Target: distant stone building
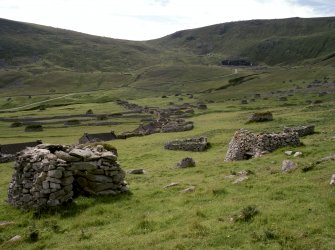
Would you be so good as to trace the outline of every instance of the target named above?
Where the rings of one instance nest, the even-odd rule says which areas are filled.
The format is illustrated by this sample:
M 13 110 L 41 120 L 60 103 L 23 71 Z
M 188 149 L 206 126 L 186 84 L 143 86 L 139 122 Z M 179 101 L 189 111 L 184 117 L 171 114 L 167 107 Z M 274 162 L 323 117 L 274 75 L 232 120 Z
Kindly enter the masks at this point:
M 11 144 L 6 144 L 0 145 L 0 153 L 3 154 L 8 154 L 12 155 L 16 154 L 16 153 L 21 151 L 27 147 L 34 147 L 40 144 L 42 144 L 42 141 L 40 140 L 36 140 L 38 141 L 30 142 L 19 143 Z
M 94 134 L 84 133 L 84 135 L 79 139 L 79 143 L 82 144 L 93 142 L 108 141 L 117 139 L 117 137 L 113 131 L 109 132 L 111 133 L 98 133 Z

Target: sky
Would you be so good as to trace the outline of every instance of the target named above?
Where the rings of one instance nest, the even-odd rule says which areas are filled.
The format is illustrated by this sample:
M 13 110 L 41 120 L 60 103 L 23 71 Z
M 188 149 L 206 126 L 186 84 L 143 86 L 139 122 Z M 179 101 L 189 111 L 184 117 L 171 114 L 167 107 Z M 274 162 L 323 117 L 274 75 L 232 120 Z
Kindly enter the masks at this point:
M 72 30 L 95 35 L 130 40 L 146 40 L 158 38 L 181 30 L 200 27 L 225 22 L 258 19 L 270 19 L 294 17 L 308 17 L 335 16 L 335 0 L 0 0 L 0 18 L 33 23 Z

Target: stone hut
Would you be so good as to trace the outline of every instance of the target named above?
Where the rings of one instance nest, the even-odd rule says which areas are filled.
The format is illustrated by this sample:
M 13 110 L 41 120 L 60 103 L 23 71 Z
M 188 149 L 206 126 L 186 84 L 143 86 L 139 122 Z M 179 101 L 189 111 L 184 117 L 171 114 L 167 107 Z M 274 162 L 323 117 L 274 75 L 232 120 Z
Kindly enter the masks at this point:
M 234 133 L 234 136 L 229 144 L 225 159 L 226 162 L 238 160 L 243 160 L 248 159 L 254 157 L 258 157 L 266 153 L 271 152 L 281 147 L 290 146 L 297 146 L 301 145 L 299 138 L 298 133 L 294 132 L 284 133 L 255 134 L 248 131 L 249 130 L 241 129 Z
M 289 132 L 294 132 L 298 133 L 299 137 L 302 137 L 308 135 L 314 134 L 314 132 L 315 126 L 313 125 L 305 125 L 307 126 L 290 127 L 288 127 L 284 128 L 284 132 L 288 133 Z
M 117 137 L 114 132 L 114 131 L 109 132 L 111 133 L 98 133 L 94 134 L 84 133 L 84 135 L 79 139 L 79 143 L 82 144 L 84 144 L 94 142 L 108 141 L 115 140 Z
M 172 150 L 194 151 L 204 151 L 209 148 L 209 144 L 206 137 L 198 137 L 200 138 L 195 138 L 179 139 L 167 142 L 164 147 L 165 149 Z
M 117 161 L 117 156 L 112 152 L 105 149 L 102 145 L 92 146 L 85 146 L 83 145 L 73 146 L 41 144 L 33 148 L 28 148 L 17 154 L 16 161 L 14 165 L 14 173 L 8 191 L 8 202 L 15 207 L 27 209 L 39 209 L 57 206 L 70 201 L 75 197 L 81 194 L 92 195 L 114 195 L 126 192 L 128 191 L 127 183 L 124 181 L 125 173 L 121 168 Z
M 273 120 L 273 116 L 271 112 L 260 112 L 258 113 L 254 113 L 249 117 L 248 122 L 260 122 L 271 121 Z

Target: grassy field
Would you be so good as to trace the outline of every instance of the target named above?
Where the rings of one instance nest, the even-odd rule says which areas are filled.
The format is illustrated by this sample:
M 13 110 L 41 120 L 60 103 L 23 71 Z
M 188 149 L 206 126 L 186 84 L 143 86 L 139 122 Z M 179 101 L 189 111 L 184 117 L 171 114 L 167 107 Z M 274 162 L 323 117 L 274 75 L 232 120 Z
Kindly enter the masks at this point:
M 49 104 L 45 110 L 29 110 L 12 113 L 1 113 L 0 117 L 41 117 L 71 114 L 83 114 L 90 108 L 96 113 L 111 113 L 125 111 L 114 102 L 120 95 L 134 103 L 141 105 L 165 107 L 171 102 L 179 104 L 186 102 L 194 104 L 209 99 L 216 102 L 207 104 L 209 110 L 197 110 L 194 116 L 189 118 L 196 125 L 192 131 L 176 133 L 158 134 L 109 142 L 118 149 L 120 165 L 125 169 L 142 168 L 147 172 L 143 175 L 126 175 L 132 194 L 115 197 L 79 197 L 71 204 L 48 213 L 16 210 L 6 203 L 7 190 L 11 177 L 13 163 L 0 164 L 0 221 L 15 221 L 13 225 L 0 228 L 0 249 L 218 249 L 335 249 L 335 223 L 335 189 L 329 186 L 330 177 L 334 173 L 334 162 L 326 162 L 305 173 L 301 169 L 314 161 L 334 153 L 335 133 L 335 102 L 334 93 L 319 97 L 318 92 L 334 90 L 327 87 L 306 88 L 309 83 L 326 76 L 333 80 L 335 76 L 329 68 L 311 70 L 297 69 L 268 70 L 258 78 L 228 88 L 201 93 L 207 89 L 213 89 L 229 84 L 229 80 L 255 72 L 242 71 L 241 75 L 232 76 L 223 80 L 216 80 L 211 83 L 199 81 L 195 87 L 180 88 L 181 96 L 175 96 L 173 86 L 162 87 L 159 92 L 132 89 L 127 87 L 114 90 L 79 94 Z M 283 148 L 259 158 L 225 164 L 224 159 L 228 144 L 237 128 L 245 128 L 255 132 L 278 132 L 288 125 L 302 125 L 311 123 L 316 124 L 316 134 L 302 138 L 303 146 L 296 148 Z M 118 133 L 134 129 L 141 121 L 136 118 L 123 120 L 124 124 L 109 126 L 86 126 L 58 128 L 53 125 L 46 125 L 43 132 L 29 133 L 23 132 L 24 127 L 10 128 L 8 122 L 0 122 L 1 144 L 41 139 L 47 143 L 74 144 L 84 132 L 98 133 L 114 130 Z M 207 152 L 168 151 L 164 149 L 164 143 L 172 139 L 206 135 L 212 146 Z M 254 111 L 273 111 L 274 121 L 257 124 L 246 124 L 248 116 Z M 249 180 L 235 185 L 226 176 L 242 170 L 252 170 Z M 175 164 L 188 155 L 196 160 L 196 167 L 187 169 L 176 169 Z M 281 173 L 281 162 L 285 159 L 293 159 L 299 167 L 291 173 Z M 39 95 L 31 98 L 15 97 L 13 107 L 45 99 Z M 303 155 L 299 159 L 284 155 L 285 150 L 301 151 Z M 233 220 L 243 212 L 247 214 L 257 211 L 249 220 Z M 15 235 L 20 235 L 24 238 L 15 244 L 7 241 Z M 191 186 L 195 186 L 195 193 L 185 193 L 180 191 Z M 34 242 L 30 240 L 31 233 L 38 231 L 38 240 Z M 177 181 L 177 186 L 166 189 L 162 187 Z M 306 101 L 322 100 L 319 104 L 307 104 Z M 290 97 L 288 90 L 300 85 Z M 252 101 L 255 93 L 260 93 L 262 97 Z M 289 99 L 283 102 L 277 99 L 282 95 Z M 239 103 L 244 98 L 250 103 L 243 105 Z M 187 91 L 195 94 L 191 100 L 187 95 Z M 145 83 L 149 87 L 155 84 L 154 80 Z M 143 81 L 136 86 L 144 87 Z M 279 89 L 287 92 L 275 93 Z M 160 98 L 165 93 L 168 98 Z M 2 108 L 7 100 L 2 100 Z

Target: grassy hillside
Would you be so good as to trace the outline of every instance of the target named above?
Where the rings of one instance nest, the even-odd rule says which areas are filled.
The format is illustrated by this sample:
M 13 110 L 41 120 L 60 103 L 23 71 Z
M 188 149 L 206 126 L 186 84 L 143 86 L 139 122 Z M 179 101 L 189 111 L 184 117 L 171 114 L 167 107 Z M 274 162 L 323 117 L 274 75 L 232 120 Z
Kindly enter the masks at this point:
M 285 64 L 300 63 L 308 59 L 313 59 L 318 58 L 321 60 L 332 54 L 335 50 L 335 17 L 328 17 L 326 18 L 295 18 L 272 20 L 259 20 L 225 23 L 196 29 L 180 31 L 173 34 L 150 42 L 152 44 L 161 46 L 165 48 L 184 48 L 200 55 L 208 55 L 212 56 L 216 59 L 220 58 L 246 58 L 256 63 L 277 64 Z
M 147 88 L 151 85 L 163 84 L 165 89 L 171 84 L 170 89 L 174 91 L 179 88 L 178 82 L 197 82 L 202 79 L 218 78 L 232 70 L 215 68 L 225 58 L 246 58 L 258 64 L 276 65 L 313 64 L 325 66 L 334 66 L 335 36 L 335 17 L 306 19 L 297 18 L 277 20 L 257 20 L 219 24 L 192 30 L 179 31 L 163 38 L 144 42 L 127 41 L 88 35 L 76 32 L 32 24 L 0 19 L 0 87 L 2 96 L 39 94 L 62 93 L 118 88 L 128 86 Z M 206 80 L 207 84 L 212 85 L 212 80 Z M 19 87 L 21 92 L 16 92 Z

